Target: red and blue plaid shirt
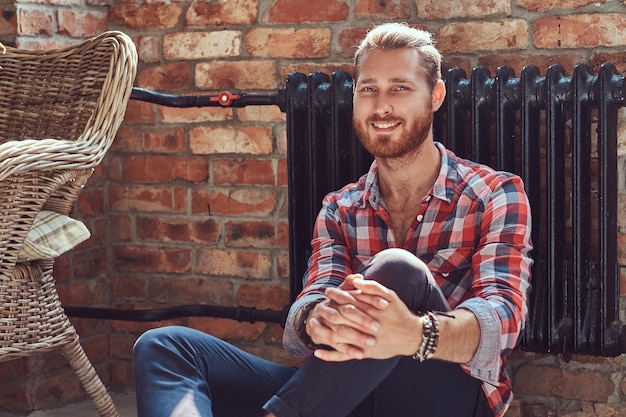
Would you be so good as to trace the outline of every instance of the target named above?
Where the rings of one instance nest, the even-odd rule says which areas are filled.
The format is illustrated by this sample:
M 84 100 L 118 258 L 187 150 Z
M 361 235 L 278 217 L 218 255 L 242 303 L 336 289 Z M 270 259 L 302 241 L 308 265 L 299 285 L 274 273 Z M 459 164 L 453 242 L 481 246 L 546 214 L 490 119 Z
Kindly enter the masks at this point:
M 530 238 L 531 218 L 529 204 L 520 177 L 462 159 L 438 143 L 442 158 L 440 173 L 430 193 L 424 198 L 409 230 L 405 242 L 396 242 L 389 215 L 378 189 L 377 163 L 373 163 L 368 173 L 356 182 L 326 196 L 315 224 L 311 258 L 304 279 L 304 289 L 291 308 L 284 334 L 284 346 L 294 355 L 303 355 L 310 352 L 295 333 L 293 320 L 297 311 L 305 304 L 322 296 L 325 287 L 340 285 L 347 274 L 360 272 L 371 257 L 384 249 L 398 247 L 412 252 L 427 264 L 452 309 L 465 308 L 474 312 L 480 324 L 481 341 L 473 360 L 461 366 L 470 374 L 480 380 L 495 417 L 503 416 L 512 399 L 511 384 L 505 368 L 505 359 L 515 347 L 527 313 L 527 295 L 530 289 L 530 270 L 532 263 L 529 253 L 532 247 Z

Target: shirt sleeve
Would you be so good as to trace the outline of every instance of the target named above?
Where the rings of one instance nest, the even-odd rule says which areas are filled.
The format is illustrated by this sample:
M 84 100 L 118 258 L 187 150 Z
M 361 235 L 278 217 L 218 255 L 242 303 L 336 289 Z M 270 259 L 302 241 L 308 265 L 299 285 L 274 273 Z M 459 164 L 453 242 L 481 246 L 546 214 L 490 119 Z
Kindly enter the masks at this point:
M 324 290 L 329 287 L 338 287 L 343 281 L 346 275 L 352 273 L 352 263 L 349 250 L 347 249 L 341 228 L 341 222 L 337 214 L 337 206 L 331 194 L 324 199 L 321 210 L 318 215 L 314 226 L 311 257 L 309 258 L 307 270 L 303 278 L 304 289 L 290 308 L 286 321 L 283 336 L 283 345 L 288 352 L 295 356 L 307 356 L 312 352 L 299 337 L 296 332 L 297 323 L 294 322 L 298 312 L 304 305 L 324 297 Z
M 479 346 L 472 360 L 466 365 L 471 375 L 490 384 L 497 385 L 507 356 L 516 346 L 528 312 L 527 297 L 530 290 L 530 269 L 533 262 L 530 256 L 532 246 L 530 234 L 531 228 L 531 216 L 529 203 L 519 177 L 500 173 L 497 177 L 497 185 L 490 187 L 491 191 L 489 197 L 484 199 L 485 206 L 480 226 L 481 230 L 479 245 L 471 260 L 476 278 L 472 286 L 473 297 L 460 304 L 458 308 L 470 309 L 477 317 L 481 331 Z

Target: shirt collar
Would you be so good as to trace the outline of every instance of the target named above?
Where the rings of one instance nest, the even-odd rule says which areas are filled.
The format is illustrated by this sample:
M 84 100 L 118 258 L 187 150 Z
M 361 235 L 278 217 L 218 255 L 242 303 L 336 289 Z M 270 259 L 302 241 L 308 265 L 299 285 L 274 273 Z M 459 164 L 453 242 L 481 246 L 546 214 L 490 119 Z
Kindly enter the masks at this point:
M 434 142 L 440 153 L 442 158 L 441 167 L 437 178 L 432 188 L 427 197 L 431 196 L 450 203 L 454 194 L 454 188 L 458 178 L 458 174 L 455 168 L 456 162 L 449 151 L 440 142 Z M 368 201 L 375 211 L 382 202 L 382 199 L 378 185 L 378 169 L 376 160 L 374 160 L 371 165 L 365 180 L 364 192 L 361 204 L 363 208 Z

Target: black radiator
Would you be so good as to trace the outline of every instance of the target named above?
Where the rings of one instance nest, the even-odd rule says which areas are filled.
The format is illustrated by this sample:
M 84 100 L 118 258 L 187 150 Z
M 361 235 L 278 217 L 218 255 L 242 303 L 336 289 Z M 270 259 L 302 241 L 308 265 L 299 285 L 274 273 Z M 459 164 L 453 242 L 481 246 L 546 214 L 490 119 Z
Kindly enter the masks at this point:
M 618 109 L 624 105 L 624 79 L 611 64 L 605 64 L 595 76 L 586 65 L 576 66 L 573 76 L 567 76 L 560 66 L 551 66 L 543 77 L 535 66 L 526 67 L 518 78 L 510 67 L 501 67 L 493 77 L 485 68 L 476 67 L 469 78 L 462 69 L 451 69 L 446 75 L 447 95 L 443 107 L 435 114 L 434 137 L 461 156 L 518 174 L 523 178 L 533 211 L 534 265 L 528 322 L 521 343 L 523 350 L 543 353 L 564 354 L 567 360 L 572 353 L 611 356 L 622 354 L 622 326 L 619 320 L 619 265 L 617 261 L 617 141 Z M 285 86 L 275 94 L 264 95 L 223 93 L 217 96 L 171 96 L 135 88 L 131 98 L 175 107 L 216 106 L 276 105 L 286 113 L 288 148 L 290 290 L 292 301 L 302 288 L 302 279 L 310 252 L 310 241 L 314 220 L 324 194 L 355 180 L 367 170 L 372 158 L 361 146 L 352 129 L 352 77 L 340 71 L 330 75 L 321 73 L 289 75 Z M 284 322 L 286 310 L 270 311 L 246 307 L 180 306 L 170 309 L 138 311 L 64 307 L 70 316 L 150 321 L 188 315 L 209 315 L 251 321 Z

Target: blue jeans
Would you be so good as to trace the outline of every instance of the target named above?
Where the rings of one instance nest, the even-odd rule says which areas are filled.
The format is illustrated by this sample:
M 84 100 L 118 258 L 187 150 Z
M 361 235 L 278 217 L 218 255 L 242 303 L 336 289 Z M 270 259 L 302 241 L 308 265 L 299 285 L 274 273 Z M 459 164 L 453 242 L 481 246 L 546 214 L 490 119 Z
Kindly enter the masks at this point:
M 265 415 L 265 410 L 273 412 L 277 417 L 439 417 L 493 417 L 479 381 L 471 377 L 456 364 L 433 360 L 421 363 L 408 357 L 396 357 L 385 360 L 355 360 L 337 363 L 325 362 L 313 357 L 308 358 L 300 369 L 276 364 L 254 356 L 212 336 L 189 328 L 171 326 L 148 331 L 137 340 L 134 351 L 135 384 L 139 417 L 260 417 Z M 409 252 L 391 248 L 376 255 L 363 273 L 366 279 L 373 279 L 394 290 L 412 311 L 448 311 L 449 307 L 426 266 Z

